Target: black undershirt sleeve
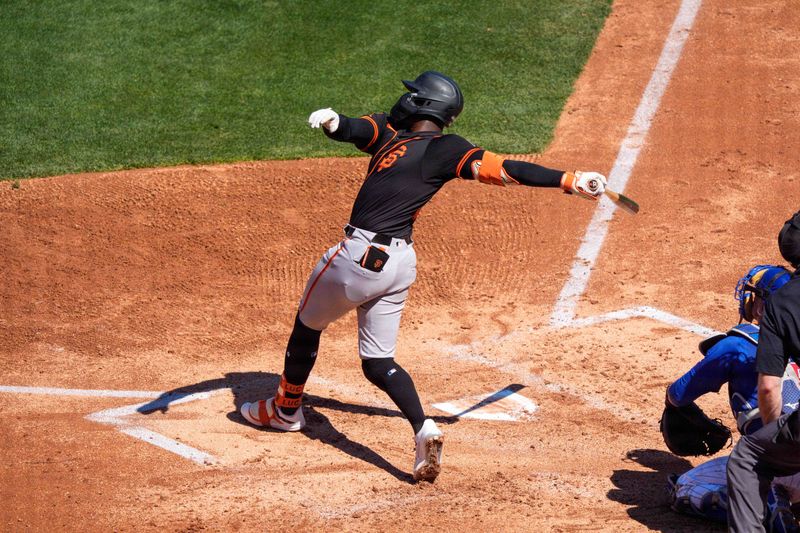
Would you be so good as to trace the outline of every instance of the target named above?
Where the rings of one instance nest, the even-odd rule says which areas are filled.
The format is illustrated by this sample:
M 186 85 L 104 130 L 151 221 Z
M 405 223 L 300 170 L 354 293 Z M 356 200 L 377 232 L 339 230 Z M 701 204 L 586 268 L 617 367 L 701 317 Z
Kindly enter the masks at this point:
M 503 167 L 510 176 L 521 184 L 528 186 L 541 187 L 559 187 L 561 182 L 561 178 L 565 171 L 552 169 L 539 165 L 522 161 L 512 160 L 504 160 Z
M 352 118 L 339 114 L 339 125 L 335 132 L 330 132 L 323 127 L 323 131 L 329 138 L 343 142 L 350 142 L 356 145 L 356 147 L 362 150 L 366 149 L 377 136 L 377 126 L 374 120 L 363 118 Z

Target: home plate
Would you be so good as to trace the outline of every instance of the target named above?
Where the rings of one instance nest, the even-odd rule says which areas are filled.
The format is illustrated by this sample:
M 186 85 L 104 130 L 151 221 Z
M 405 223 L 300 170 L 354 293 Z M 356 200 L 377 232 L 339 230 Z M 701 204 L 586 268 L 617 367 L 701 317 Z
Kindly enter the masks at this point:
M 432 404 L 434 407 L 449 414 L 463 418 L 500 421 L 517 421 L 529 419 L 538 408 L 537 404 L 516 392 L 524 387 L 520 385 L 512 385 L 494 393 L 488 396 L 478 395 L 448 402 Z

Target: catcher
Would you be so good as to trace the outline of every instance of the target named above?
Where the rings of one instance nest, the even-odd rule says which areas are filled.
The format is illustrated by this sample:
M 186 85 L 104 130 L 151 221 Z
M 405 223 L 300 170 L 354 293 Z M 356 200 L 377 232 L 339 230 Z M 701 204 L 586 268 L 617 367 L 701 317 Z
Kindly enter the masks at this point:
M 718 392 L 723 384 L 727 382 L 730 405 L 740 434 L 749 434 L 763 427 L 758 408 L 756 354 L 759 332 L 758 323 L 763 314 L 765 301 L 790 279 L 791 273 L 781 266 L 759 265 L 754 267 L 736 284 L 735 297 L 739 303 L 740 323 L 724 334 L 714 336 L 701 342 L 699 348 L 704 357 L 694 367 L 667 388 L 666 405 L 661 421 L 661 430 L 667 447 L 677 455 L 713 455 L 731 441 L 731 431 L 720 422 L 709 419 L 693 401 L 708 392 Z M 726 467 L 728 455 L 704 463 L 680 476 L 672 475 L 669 480 L 671 503 L 673 510 L 725 523 L 727 519 Z M 800 501 L 800 475 L 776 479 L 769 497 L 771 531 L 798 531 L 798 525 L 789 508 L 791 502 Z M 785 410 L 790 410 L 800 399 L 800 369 L 793 362 L 787 369 L 783 382 L 783 401 Z

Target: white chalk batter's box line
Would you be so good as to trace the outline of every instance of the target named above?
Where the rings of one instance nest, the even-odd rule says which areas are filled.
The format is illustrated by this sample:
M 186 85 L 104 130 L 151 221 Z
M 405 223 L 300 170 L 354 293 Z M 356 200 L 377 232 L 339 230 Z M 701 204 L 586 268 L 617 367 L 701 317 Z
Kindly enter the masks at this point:
M 71 389 L 63 388 L 13 386 L 0 386 L 0 393 L 45 395 L 58 396 L 133 398 L 150 398 L 150 401 L 102 410 L 85 416 L 87 420 L 112 426 L 120 432 L 185 458 L 202 465 L 215 465 L 219 460 L 211 454 L 178 441 L 138 424 L 134 416 L 141 413 L 141 409 L 153 410 L 204 399 L 231 389 L 227 388 L 188 394 L 184 393 L 171 394 L 155 391 Z M 439 409 L 449 414 L 464 418 L 504 421 L 517 421 L 529 417 L 537 408 L 535 403 L 507 387 L 488 396 L 476 396 L 435 405 Z M 501 405 L 492 409 L 487 408 L 497 402 Z M 329 386 L 334 383 L 329 380 L 323 380 Z

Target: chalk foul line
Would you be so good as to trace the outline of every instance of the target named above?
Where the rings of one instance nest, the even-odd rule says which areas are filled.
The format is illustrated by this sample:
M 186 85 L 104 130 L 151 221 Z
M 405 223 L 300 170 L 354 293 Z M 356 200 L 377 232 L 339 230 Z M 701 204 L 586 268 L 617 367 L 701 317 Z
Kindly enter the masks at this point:
M 668 84 L 678 62 L 689 33 L 701 4 L 701 0 L 683 0 L 666 40 L 658 61 L 644 92 L 623 140 L 609 176 L 609 188 L 620 192 L 624 191 L 630 177 Z M 608 232 L 608 225 L 616 209 L 615 205 L 606 197 L 602 197 L 584 235 L 570 271 L 570 275 L 558 298 L 551 316 L 551 324 L 555 326 L 566 326 L 575 318 L 578 301 L 587 288 L 591 272 L 595 264 Z

